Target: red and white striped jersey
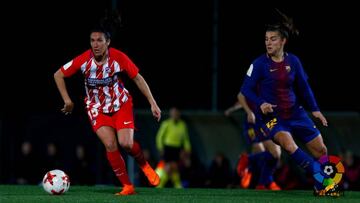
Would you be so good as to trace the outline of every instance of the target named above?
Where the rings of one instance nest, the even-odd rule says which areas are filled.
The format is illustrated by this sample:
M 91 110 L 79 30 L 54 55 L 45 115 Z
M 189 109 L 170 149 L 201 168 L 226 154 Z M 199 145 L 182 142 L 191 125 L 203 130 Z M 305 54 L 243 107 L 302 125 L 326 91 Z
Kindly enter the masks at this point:
M 65 76 L 68 77 L 76 73 L 80 69 L 84 76 L 86 95 L 85 101 L 87 109 L 91 111 L 110 113 L 118 111 L 121 107 L 128 99 L 130 96 L 129 92 L 126 90 L 120 77 L 120 73 L 124 72 L 132 79 L 137 75 L 139 71 L 136 65 L 122 52 L 113 48 L 109 48 L 107 61 L 102 65 L 96 65 L 94 57 L 91 48 L 61 67 L 61 69 Z

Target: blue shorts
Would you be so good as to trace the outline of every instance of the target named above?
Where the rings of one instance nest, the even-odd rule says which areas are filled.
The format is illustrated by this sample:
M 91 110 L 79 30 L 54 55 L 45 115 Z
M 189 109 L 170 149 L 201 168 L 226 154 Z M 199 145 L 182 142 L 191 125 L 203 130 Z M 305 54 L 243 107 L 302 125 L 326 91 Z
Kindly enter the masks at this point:
M 246 120 L 244 123 L 244 129 L 243 133 L 245 140 L 248 145 L 253 144 L 255 142 L 257 142 L 255 129 L 255 125 L 247 122 Z
M 307 143 L 317 137 L 321 133 L 316 127 L 313 121 L 309 117 L 306 111 L 300 106 L 296 111 L 292 113 L 291 118 L 283 119 L 277 116 L 269 117 L 262 121 L 265 123 L 261 128 L 264 132 L 264 136 L 273 139 L 276 133 L 280 131 L 286 131 L 291 133 L 295 137 L 305 143 Z
M 270 139 L 270 137 L 263 134 L 263 130 L 261 130 L 261 127 L 264 125 L 259 122 L 258 120 L 256 124 L 249 123 L 245 118 L 244 126 L 244 130 L 243 134 L 246 141 L 248 145 L 255 143 L 257 143 Z

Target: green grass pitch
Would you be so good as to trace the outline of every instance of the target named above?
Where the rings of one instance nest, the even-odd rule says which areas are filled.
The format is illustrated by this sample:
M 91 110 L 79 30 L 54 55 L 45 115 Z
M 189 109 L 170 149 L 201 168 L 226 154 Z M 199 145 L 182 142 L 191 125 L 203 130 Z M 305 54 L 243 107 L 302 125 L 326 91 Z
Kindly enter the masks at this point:
M 71 186 L 69 190 L 66 194 L 57 196 L 49 195 L 43 190 L 41 186 L 0 185 L 0 203 L 15 202 L 17 203 L 22 202 L 26 203 L 57 202 L 89 203 L 90 202 L 110 202 L 133 203 L 154 202 L 158 203 L 162 202 L 166 203 L 191 202 L 197 203 L 202 202 L 206 203 L 239 202 L 249 203 L 252 202 L 256 203 L 263 202 L 289 203 L 332 202 L 338 203 L 342 202 L 346 203 L 353 202 L 360 202 L 360 192 L 354 191 L 346 191 L 344 196 L 336 198 L 332 197 L 314 197 L 311 190 L 266 191 L 235 189 L 199 189 L 195 188 L 187 189 L 177 189 L 167 188 L 163 189 L 149 188 L 137 188 L 137 194 L 130 196 L 116 196 L 113 194 L 121 189 L 114 186 Z

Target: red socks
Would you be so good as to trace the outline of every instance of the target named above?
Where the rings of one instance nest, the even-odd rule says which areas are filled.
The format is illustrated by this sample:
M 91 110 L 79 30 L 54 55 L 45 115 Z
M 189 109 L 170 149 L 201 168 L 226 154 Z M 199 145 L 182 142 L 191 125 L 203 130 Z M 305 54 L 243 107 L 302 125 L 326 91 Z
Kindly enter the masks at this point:
M 123 185 L 131 185 L 131 183 L 128 176 L 126 168 L 125 163 L 119 151 L 120 150 L 118 150 L 111 152 L 107 152 L 107 158 L 115 174 L 119 180 Z M 133 146 L 130 152 L 128 152 L 136 161 L 140 167 L 141 167 L 145 166 L 146 162 L 144 155 L 139 144 L 135 141 L 134 140 Z
M 131 185 L 131 183 L 129 180 L 129 178 L 126 169 L 125 163 L 119 151 L 117 150 L 112 152 L 107 152 L 107 158 L 115 174 L 119 180 L 123 185 Z
M 133 144 L 133 146 L 130 152 L 129 153 L 136 161 L 140 167 L 143 167 L 146 163 L 146 159 L 145 161 L 144 155 L 139 144 L 134 139 Z

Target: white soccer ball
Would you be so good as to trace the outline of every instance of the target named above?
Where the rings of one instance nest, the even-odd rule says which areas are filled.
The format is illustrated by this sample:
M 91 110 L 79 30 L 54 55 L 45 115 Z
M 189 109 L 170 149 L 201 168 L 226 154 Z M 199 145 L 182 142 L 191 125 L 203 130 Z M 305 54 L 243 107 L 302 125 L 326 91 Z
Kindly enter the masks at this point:
M 61 170 L 56 169 L 48 172 L 45 175 L 42 182 L 42 187 L 43 185 L 44 190 L 50 194 L 55 195 L 59 195 L 63 194 L 68 191 L 68 190 L 70 186 L 70 181 L 69 177 L 66 173 Z

